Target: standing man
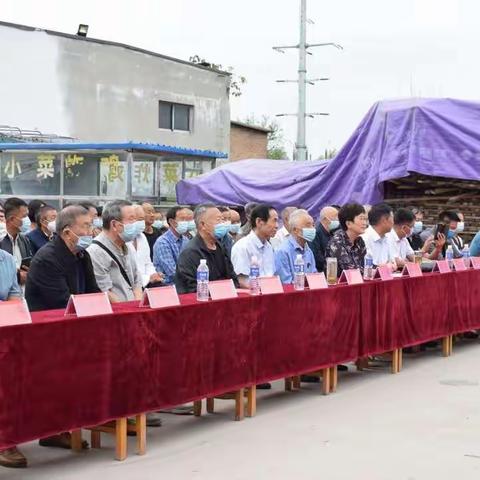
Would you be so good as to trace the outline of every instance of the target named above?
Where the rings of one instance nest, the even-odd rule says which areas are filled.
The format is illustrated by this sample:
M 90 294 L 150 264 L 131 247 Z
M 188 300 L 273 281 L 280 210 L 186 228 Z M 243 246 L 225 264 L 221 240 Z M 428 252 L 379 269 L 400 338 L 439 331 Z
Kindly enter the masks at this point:
M 320 212 L 319 223 L 316 229 L 316 235 L 314 240 L 310 242 L 310 246 L 314 255 L 317 271 L 324 272 L 326 268 L 326 252 L 327 246 L 335 230 L 339 228 L 340 224 L 338 218 L 338 210 L 330 206 L 326 206 Z
M 32 230 L 26 235 L 30 242 L 33 254 L 35 255 L 38 250 L 51 240 L 52 237 L 55 232 L 55 221 L 57 217 L 57 212 L 55 208 L 46 204 L 38 210 L 36 216 L 36 228 Z
M 242 238 L 233 246 L 231 256 L 234 269 L 239 279 L 240 284 L 242 288 L 249 288 L 249 282 L 250 266 L 252 256 L 256 256 L 259 263 L 260 271 L 260 276 L 273 276 L 276 272 L 273 248 L 270 243 L 270 239 L 274 237 L 277 231 L 278 225 L 278 215 L 275 209 L 269 205 L 261 204 L 255 207 L 251 213 L 251 231 L 247 236 Z
M 185 235 L 189 227 L 189 213 L 186 208 L 180 206 L 176 206 L 169 209 L 167 213 L 167 221 L 169 225 L 169 230 L 164 234 L 158 238 L 154 246 L 153 263 L 157 272 L 164 274 L 164 281 L 165 285 L 173 285 L 177 262 L 179 255 L 189 240 Z

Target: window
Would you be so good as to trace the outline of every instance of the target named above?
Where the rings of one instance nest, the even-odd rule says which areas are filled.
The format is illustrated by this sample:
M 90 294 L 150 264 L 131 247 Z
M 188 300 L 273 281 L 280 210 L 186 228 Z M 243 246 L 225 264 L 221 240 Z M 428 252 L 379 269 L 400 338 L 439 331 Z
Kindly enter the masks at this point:
M 179 104 L 160 101 L 159 104 L 159 128 L 183 131 L 190 131 L 190 112 L 193 107 L 189 105 Z

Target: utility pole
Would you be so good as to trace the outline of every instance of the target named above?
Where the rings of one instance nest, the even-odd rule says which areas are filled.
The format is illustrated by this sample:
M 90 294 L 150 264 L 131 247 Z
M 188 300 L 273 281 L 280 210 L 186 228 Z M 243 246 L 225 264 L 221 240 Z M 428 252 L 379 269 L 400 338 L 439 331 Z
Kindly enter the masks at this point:
M 298 83 L 298 110 L 296 114 L 279 114 L 276 116 L 297 116 L 297 139 L 295 147 L 296 149 L 296 160 L 303 161 L 307 160 L 306 129 L 306 120 L 307 116 L 312 118 L 318 115 L 330 115 L 327 113 L 306 113 L 306 87 L 307 83 L 313 85 L 318 81 L 325 81 L 329 78 L 307 79 L 307 69 L 306 54 L 313 55 L 308 49 L 312 47 L 331 46 L 340 49 L 344 48 L 335 43 L 326 43 L 308 44 L 306 36 L 307 23 L 314 23 L 307 19 L 306 7 L 307 0 L 300 0 L 300 36 L 298 45 L 272 47 L 277 52 L 285 53 L 285 49 L 297 48 L 299 52 L 298 71 L 298 80 L 276 80 L 280 83 Z

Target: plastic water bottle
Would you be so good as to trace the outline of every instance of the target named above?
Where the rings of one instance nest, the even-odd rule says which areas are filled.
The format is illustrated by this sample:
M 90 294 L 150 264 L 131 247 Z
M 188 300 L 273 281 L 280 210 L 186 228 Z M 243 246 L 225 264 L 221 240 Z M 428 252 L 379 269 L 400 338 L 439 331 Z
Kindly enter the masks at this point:
M 374 276 L 373 258 L 370 253 L 365 254 L 364 263 L 364 280 L 373 280 Z
M 259 264 L 258 260 L 256 256 L 252 256 L 251 258 L 249 278 L 249 287 L 251 295 L 260 295 L 260 286 L 259 281 L 260 271 Z
M 305 283 L 305 279 L 304 262 L 302 254 L 297 254 L 294 264 L 294 290 L 304 290 Z
M 209 292 L 208 288 L 209 278 L 209 269 L 206 262 L 206 259 L 201 259 L 200 264 L 197 270 L 197 301 L 209 301 Z
M 462 256 L 465 264 L 468 269 L 470 266 L 470 256 L 469 245 L 467 244 L 465 244 L 463 249 L 462 252 Z
M 450 268 L 452 269 L 453 267 L 453 259 L 454 257 L 453 248 L 451 245 L 447 247 L 446 254 L 446 259 L 448 262 Z

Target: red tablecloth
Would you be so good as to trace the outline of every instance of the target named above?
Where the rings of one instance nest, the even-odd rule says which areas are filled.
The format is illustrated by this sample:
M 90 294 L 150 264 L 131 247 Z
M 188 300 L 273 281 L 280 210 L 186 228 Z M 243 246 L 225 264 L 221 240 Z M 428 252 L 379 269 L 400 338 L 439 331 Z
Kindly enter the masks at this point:
M 235 299 L 197 304 L 192 295 L 181 296 L 182 306 L 157 310 L 139 308 L 136 303 L 114 304 L 114 314 L 80 319 L 64 319 L 62 310 L 32 314 L 33 324 L 2 327 L 0 333 L 0 448 L 6 447 L 59 432 L 97 424 L 107 420 L 176 405 L 253 384 L 272 380 L 356 359 L 361 356 L 385 351 L 480 327 L 480 271 L 425 275 L 421 278 L 396 279 L 384 282 L 377 281 L 355 286 L 339 286 L 326 290 L 294 292 L 290 289 L 284 294 L 255 297 L 243 296 Z

